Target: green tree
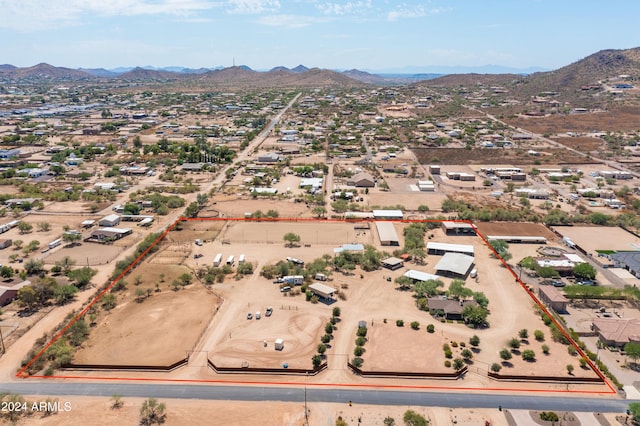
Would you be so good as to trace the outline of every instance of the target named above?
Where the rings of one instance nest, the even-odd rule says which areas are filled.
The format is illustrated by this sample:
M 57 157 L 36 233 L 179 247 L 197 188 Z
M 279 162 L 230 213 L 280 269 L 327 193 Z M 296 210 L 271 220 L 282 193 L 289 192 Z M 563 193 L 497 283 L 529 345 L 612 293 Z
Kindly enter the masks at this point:
M 588 279 L 593 280 L 596 275 L 596 270 L 591 264 L 584 262 L 586 263 L 580 263 L 574 266 L 573 273 L 576 278 Z
M 14 271 L 12 267 L 5 265 L 1 267 L 0 268 L 0 277 L 5 278 L 3 279 L 7 280 L 11 279 L 14 275 Z
M 530 362 L 535 360 L 535 353 L 533 350 L 529 349 L 522 351 L 522 359 Z
M 320 366 L 322 362 L 322 357 L 319 355 L 317 354 L 312 357 L 312 364 L 314 368 L 316 368 Z
M 414 330 L 419 330 L 420 326 L 420 323 L 418 321 L 414 321 L 410 323 L 411 328 Z
M 465 287 L 465 281 L 458 279 L 453 279 L 449 287 L 448 293 L 449 297 L 450 297 L 456 300 L 463 300 L 469 298 L 474 295 L 471 289 Z
M 403 420 L 406 426 L 427 426 L 428 422 L 425 417 L 419 414 L 412 410 L 407 410 L 403 415 Z
M 44 266 L 44 262 L 43 260 L 33 259 L 29 259 L 29 260 L 25 262 L 24 266 L 25 272 L 26 270 L 27 275 L 35 275 L 40 273 L 44 271 L 43 266 Z
M 474 335 L 469 339 L 469 343 L 474 347 L 475 347 L 479 346 L 480 342 L 480 340 L 479 336 L 475 335 Z
M 498 363 L 493 363 L 491 366 L 491 371 L 495 373 L 499 373 L 499 372 L 502 368 L 502 366 Z
M 332 313 L 333 317 L 340 317 L 341 313 L 341 308 L 336 306 L 336 307 L 333 308 Z
M 283 240 L 286 242 L 288 247 L 293 247 L 295 242 L 296 243 L 297 243 L 301 240 L 300 236 L 294 233 L 290 232 L 288 232 L 283 236 Z
M 566 367 L 568 374 L 571 375 L 574 370 L 574 366 L 571 364 L 567 364 Z
M 62 305 L 73 299 L 78 290 L 74 285 L 61 285 L 56 287 L 54 291 L 54 298 L 57 305 Z
M 439 288 L 444 287 L 444 283 L 440 280 L 435 279 L 433 280 L 421 281 L 414 283 L 413 289 L 417 298 L 428 297 L 433 297 L 439 294 L 440 292 Z M 404 278 L 409 278 L 407 277 L 401 277 Z
M 511 338 L 508 343 L 511 348 L 515 350 L 519 349 L 521 345 L 521 341 L 517 338 Z
M 321 355 L 322 355 L 326 352 L 327 348 L 325 344 L 324 343 L 320 343 L 317 348 L 317 352 Z
M 17 226 L 20 232 L 20 234 L 25 234 L 31 232 L 33 228 L 33 225 L 23 221 L 20 221 Z
M 39 222 L 38 225 L 38 230 L 44 232 L 46 232 L 50 230 L 51 228 L 51 226 L 49 222 Z
M 383 423 L 384 426 L 395 426 L 395 419 L 389 416 L 388 416 L 384 418 Z
M 88 326 L 83 318 L 81 318 L 74 322 L 68 330 L 67 333 L 69 337 L 69 342 L 74 346 L 79 346 L 87 337 L 89 333 Z
M 76 261 L 69 256 L 65 256 L 65 257 L 55 263 L 55 265 L 60 267 L 64 274 L 66 275 L 72 270 L 74 265 L 75 265 Z
M 30 286 L 24 286 L 18 290 L 17 295 L 17 300 L 19 305 L 25 307 L 30 311 L 35 309 L 39 304 L 39 299 L 37 294 L 34 288 Z
M 526 329 L 521 329 L 518 334 L 520 339 L 524 339 L 523 340 L 528 338 L 528 330 Z
M 97 274 L 97 270 L 91 268 L 87 266 L 81 268 L 70 271 L 68 274 L 69 279 L 75 282 L 75 285 L 79 288 L 83 288 L 90 283 L 93 277 Z
M 104 309 L 108 311 L 114 308 L 116 308 L 115 307 L 117 303 L 117 299 L 116 295 L 112 293 L 107 293 L 109 294 L 105 294 L 102 298 L 102 305 Z
M 144 426 L 149 426 L 155 424 L 161 424 L 165 422 L 166 416 L 166 406 L 164 403 L 160 403 L 154 398 L 149 398 L 143 402 L 140 411 L 140 418 L 141 416 L 140 424 Z
M 82 235 L 78 233 L 74 233 L 67 232 L 63 233 L 62 238 L 65 243 L 68 243 L 73 246 L 77 244 L 82 238 Z
M 633 421 L 639 423 L 640 421 L 640 402 L 631 402 L 628 407 L 629 411 L 632 415 Z
M 634 364 L 639 358 L 640 360 L 640 343 L 634 342 L 627 342 L 629 343 L 625 344 L 624 349 L 626 356 L 630 358 L 634 361 Z
M 464 360 L 461 358 L 457 358 L 453 360 L 453 367 L 456 371 L 462 369 L 464 365 Z
M 507 361 L 511 359 L 512 358 L 512 354 L 507 348 L 503 349 L 499 352 L 500 357 L 505 361 Z
M 487 326 L 487 322 L 488 310 L 481 306 L 477 306 L 470 304 L 463 308 L 462 315 L 466 323 L 471 325 L 475 327 L 483 327 Z
M 534 332 L 534 336 L 535 340 L 540 342 L 544 341 L 544 332 L 541 330 L 535 330 Z

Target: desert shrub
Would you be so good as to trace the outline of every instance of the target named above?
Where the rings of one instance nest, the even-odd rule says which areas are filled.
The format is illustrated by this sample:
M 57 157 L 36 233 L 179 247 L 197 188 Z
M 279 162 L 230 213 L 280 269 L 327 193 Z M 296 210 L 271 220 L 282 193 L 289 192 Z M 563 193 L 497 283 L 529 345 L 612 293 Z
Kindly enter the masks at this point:
M 397 319 L 396 324 L 399 327 L 403 327 L 404 325 L 404 321 L 402 320 L 398 320 Z
M 432 333 L 436 332 L 435 331 L 435 326 L 432 324 L 428 324 L 426 328 L 427 332 Z
M 534 337 L 536 341 L 540 341 L 538 342 L 544 341 L 544 335 L 543 331 L 539 330 L 535 330 L 534 333 Z

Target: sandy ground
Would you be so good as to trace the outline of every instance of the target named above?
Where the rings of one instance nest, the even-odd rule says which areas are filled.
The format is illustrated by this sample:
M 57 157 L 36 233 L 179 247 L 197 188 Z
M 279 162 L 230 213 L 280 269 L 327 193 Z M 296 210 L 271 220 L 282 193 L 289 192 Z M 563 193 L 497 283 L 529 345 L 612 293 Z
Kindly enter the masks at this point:
M 542 224 L 509 222 L 508 223 L 488 222 L 478 222 L 476 225 L 479 231 L 486 236 L 490 235 L 517 236 L 541 236 L 546 238 L 549 240 L 558 240 L 557 236 Z
M 231 426 L 256 425 L 268 425 L 301 426 L 305 424 L 304 413 L 304 404 L 269 401 L 259 402 L 183 400 L 175 399 L 162 399 L 158 401 L 166 404 L 166 419 L 164 425 L 173 426 L 208 424 L 222 424 Z M 410 409 L 424 416 L 436 425 L 455 424 L 467 426 L 484 425 L 487 420 L 493 426 L 504 426 L 508 424 L 503 412 L 493 409 L 453 409 L 433 407 L 366 405 L 353 404 L 349 406 L 345 400 L 345 404 L 327 403 L 307 403 L 309 426 L 323 426 L 334 425 L 339 416 L 350 425 L 383 425 L 383 420 L 387 417 L 393 417 L 397 425 L 403 424 L 402 417 L 405 411 Z M 28 417 L 22 418 L 17 424 L 45 426 L 59 426 L 71 424 L 98 424 L 106 426 L 138 423 L 140 419 L 139 411 L 144 399 L 122 397 L 123 407 L 113 410 L 111 398 L 87 397 L 72 397 L 58 398 L 60 404 L 69 403 L 71 407 L 70 411 L 57 413 L 44 418 L 41 413 L 33 413 Z M 27 397 L 28 402 L 41 401 L 40 397 Z M 10 424 L 1 420 L 0 424 Z
M 640 239 L 621 228 L 615 227 L 581 226 L 572 226 L 570 227 L 554 227 L 558 232 L 564 236 L 568 237 L 581 247 L 596 257 L 596 250 L 638 250 L 640 247 Z
M 217 298 L 197 284 L 190 288 L 176 292 L 168 291 L 156 293 L 141 303 L 130 301 L 116 306 L 91 333 L 90 338 L 74 356 L 74 363 L 107 364 L 132 364 L 167 365 L 182 359 L 193 347 L 217 306 Z
M 64 246 L 64 245 L 39 256 L 48 265 L 53 265 L 67 256 L 75 260 L 77 266 L 93 266 L 106 264 L 114 259 L 125 250 L 123 247 L 114 245 L 105 245 L 94 243 L 82 243 L 71 247 Z
M 342 307 L 341 318 L 327 354 L 330 369 L 308 380 L 334 383 L 367 382 L 367 379 L 355 378 L 346 368 L 346 361 L 352 358 L 358 321 L 364 320 L 368 323 L 371 341 L 366 345 L 365 368 L 375 366 L 383 369 L 425 371 L 424 359 L 437 360 L 434 364 L 439 371 L 444 368 L 443 342 L 466 342 L 475 333 L 482 339 L 467 375 L 460 385 L 478 387 L 533 386 L 497 382 L 487 379 L 486 373 L 492 363 L 501 361 L 498 353 L 521 328 L 528 328 L 531 336 L 536 328 L 543 330 L 552 355 L 544 356 L 538 342 L 530 341 L 528 346 L 536 352 L 536 363 L 526 363 L 517 356 L 502 370 L 504 374 L 523 374 L 566 375 L 566 364 L 575 363 L 574 375 L 590 376 L 594 373 L 579 368 L 577 358 L 570 356 L 566 348 L 550 342 L 550 333 L 534 310 L 532 301 L 477 237 L 468 236 L 446 237 L 440 228 L 429 232 L 434 235 L 432 240 L 475 245 L 478 280 L 467 280 L 467 286 L 473 290 L 484 292 L 490 301 L 489 329 L 473 330 L 462 324 L 437 322 L 426 312 L 417 310 L 411 293 L 396 290 L 394 284 L 386 281 L 385 276 L 397 277 L 410 268 L 432 273 L 441 256 L 427 256 L 426 265 L 409 265 L 397 271 L 380 270 L 372 272 L 357 271 L 352 275 L 335 274 L 330 285 L 342 289 L 347 299 L 330 305 L 305 303 L 304 296 L 284 296 L 278 287 L 258 274 L 263 265 L 274 263 L 288 255 L 309 261 L 325 253 L 330 253 L 332 245 L 313 244 L 309 247 L 287 248 L 283 243 L 268 245 L 266 252 L 264 244 L 236 243 L 235 239 L 244 232 L 253 236 L 268 230 L 280 236 L 285 231 L 316 233 L 327 244 L 343 231 L 351 232 L 352 225 L 329 223 L 315 224 L 323 228 L 314 232 L 308 223 L 261 223 L 234 223 L 221 234 L 236 235 L 228 245 L 217 240 L 196 248 L 205 255 L 197 261 L 188 256 L 184 266 L 193 268 L 210 263 L 217 252 L 222 252 L 224 256 L 244 254 L 254 265 L 254 274 L 237 280 L 230 277 L 222 284 L 215 284 L 212 290 L 225 301 L 193 351 L 199 354 L 195 365 L 206 366 L 206 357 L 226 365 L 276 366 L 286 362 L 293 367 L 307 367 L 333 306 Z M 174 372 L 170 377 L 202 378 L 215 374 L 205 368 Z M 264 311 L 268 305 L 274 308 L 273 317 L 247 321 L 247 312 Z M 277 338 L 285 339 L 285 351 L 274 351 L 273 341 Z M 150 300 L 135 306 L 140 315 L 151 306 L 155 295 Z M 141 266 L 131 276 L 154 269 L 153 258 L 150 265 Z M 424 329 L 429 322 L 436 324 L 436 333 L 430 335 Z M 409 323 L 417 320 L 421 325 L 421 331 L 410 330 Z M 399 318 L 405 322 L 405 328 L 396 331 L 395 322 Z M 140 340 L 135 343 L 122 343 L 124 347 L 139 344 Z M 461 348 L 456 348 L 453 355 L 458 356 Z M 446 286 L 452 280 L 444 278 Z

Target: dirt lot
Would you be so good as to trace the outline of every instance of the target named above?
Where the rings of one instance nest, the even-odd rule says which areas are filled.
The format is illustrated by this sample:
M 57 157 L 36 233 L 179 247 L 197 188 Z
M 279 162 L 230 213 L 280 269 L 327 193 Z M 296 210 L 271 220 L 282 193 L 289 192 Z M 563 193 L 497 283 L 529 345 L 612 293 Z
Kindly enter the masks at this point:
M 464 337 L 459 340 L 454 332 L 448 333 L 446 337 L 442 331 L 435 333 L 427 333 L 425 329 L 427 324 L 441 325 L 436 320 L 427 318 L 425 322 L 421 325 L 420 330 L 413 330 L 407 322 L 403 327 L 397 327 L 394 321 L 372 327 L 372 332 L 364 349 L 368 349 L 362 357 L 365 361 L 362 369 L 366 371 L 396 371 L 400 368 L 404 371 L 421 372 L 452 373 L 453 369 L 444 366 L 445 357 L 442 346 L 451 340 L 465 341 Z M 452 348 L 455 352 L 454 358 L 459 357 L 459 348 Z M 410 350 L 407 346 L 407 342 L 412 342 Z M 429 362 L 425 363 L 426 358 Z
M 366 235 L 354 230 L 353 224 L 338 222 L 331 222 L 325 223 L 313 221 L 301 223 L 273 222 L 229 222 L 221 234 L 221 239 L 228 240 L 233 244 L 252 243 L 284 244 L 283 236 L 290 231 L 301 237 L 300 244 L 316 244 L 338 246 L 345 243 L 377 244 L 371 232 L 367 232 Z
M 304 203 L 294 203 L 293 199 L 279 200 L 281 199 L 266 199 L 262 198 L 258 199 L 239 199 L 236 197 L 226 196 L 220 197 L 216 196 L 214 199 L 216 203 L 208 208 L 217 211 L 224 217 L 237 218 L 243 218 L 246 212 L 253 212 L 260 210 L 264 213 L 272 209 L 278 211 L 281 217 L 311 217 L 310 209 L 308 209 Z M 204 212 L 199 216 L 204 217 L 208 215 Z
M 621 228 L 615 227 L 581 226 L 569 226 L 565 227 L 553 227 L 562 235 L 568 237 L 575 243 L 594 256 L 597 256 L 596 250 L 636 250 L 640 249 L 640 239 Z
M 78 266 L 92 266 L 105 264 L 109 262 L 119 255 L 126 248 L 113 245 L 105 245 L 94 243 L 84 243 L 71 247 L 62 246 L 39 256 L 47 265 L 53 265 L 65 257 L 69 256 L 76 261 Z
M 89 339 L 74 357 L 74 363 L 104 364 L 153 365 L 167 365 L 184 358 L 187 353 L 192 350 L 198 339 L 214 313 L 219 302 L 215 296 L 198 284 L 177 292 L 166 290 L 160 293 L 156 293 L 141 303 L 130 301 L 116 306 L 92 332 Z
M 183 399 L 159 399 L 159 402 L 165 403 L 167 416 L 164 425 L 169 426 L 208 424 L 214 419 L 216 423 L 231 426 L 241 426 L 249 424 L 265 425 L 299 426 L 304 424 L 304 405 L 300 403 L 270 401 L 258 402 L 192 400 Z M 351 407 L 346 403 L 308 403 L 309 426 L 324 426 L 334 423 L 340 415 L 349 425 L 357 425 L 360 418 L 362 425 L 382 425 L 385 417 L 393 417 L 398 425 L 405 411 L 410 409 L 424 416 L 436 425 L 455 423 L 462 426 L 477 426 L 487 420 L 494 426 L 504 426 L 508 424 L 504 414 L 495 409 L 455 409 L 432 407 L 367 405 L 353 404 Z M 79 397 L 75 396 L 58 398 L 61 403 L 70 402 L 72 409 L 68 412 L 63 412 L 47 417 L 35 414 L 19 423 L 41 426 L 61 426 L 71 424 L 100 424 L 106 426 L 128 424 L 137 424 L 143 399 L 126 397 L 122 399 L 123 405 L 120 409 L 113 409 L 111 400 L 106 397 Z M 27 401 L 42 401 L 41 397 L 26 397 Z
M 616 132 L 623 131 L 636 131 L 640 126 L 640 108 L 631 106 L 613 109 L 608 112 L 566 115 L 554 115 L 546 117 L 536 118 L 519 117 L 517 118 L 506 118 L 503 120 L 510 125 L 516 127 L 523 128 L 538 134 L 551 133 L 563 133 L 568 131 L 577 132 L 608 131 Z
M 316 352 L 316 348 L 324 331 L 324 325 L 329 320 L 328 316 L 323 317 L 297 310 L 288 310 L 278 309 L 274 316 L 264 317 L 264 311 L 260 312 L 263 317 L 259 320 L 255 319 L 241 321 L 229 330 L 229 335 L 222 338 L 209 353 L 209 359 L 218 366 L 231 367 L 241 367 L 245 361 L 249 367 L 260 367 L 275 368 L 282 367 L 283 363 L 287 363 L 290 368 L 311 368 L 311 358 Z M 274 347 L 274 341 L 281 337 L 284 341 L 284 350 L 276 351 Z
M 468 164 L 466 165 L 481 164 L 492 165 L 510 163 L 516 165 L 531 165 L 538 161 L 543 165 L 550 164 L 556 164 L 558 158 L 564 158 L 562 164 L 581 163 L 588 162 L 588 160 L 577 154 L 554 148 L 544 148 L 544 152 L 549 155 L 541 156 L 517 155 L 517 150 L 513 149 L 479 149 L 469 150 L 462 148 L 416 148 L 412 150 L 418 160 L 422 164 L 432 164 L 453 165 Z
M 588 137 L 555 137 L 551 139 L 564 145 L 571 148 L 578 150 L 582 152 L 588 152 L 597 151 L 605 148 L 605 143 L 600 138 Z
M 549 240 L 558 240 L 557 236 L 542 224 L 514 222 L 510 223 L 490 222 L 478 222 L 476 225 L 479 231 L 485 236 L 490 235 L 529 236 L 541 236 L 546 238 Z

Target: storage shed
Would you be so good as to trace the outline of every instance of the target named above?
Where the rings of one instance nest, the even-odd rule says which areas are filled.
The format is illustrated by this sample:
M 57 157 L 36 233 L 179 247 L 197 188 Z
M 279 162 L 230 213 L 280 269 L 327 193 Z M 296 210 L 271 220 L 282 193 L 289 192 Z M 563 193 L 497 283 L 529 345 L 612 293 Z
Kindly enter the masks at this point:
M 319 283 L 312 283 L 308 288 L 311 292 L 325 299 L 332 299 L 334 294 L 337 290 L 335 288 Z
M 277 338 L 279 339 L 276 339 L 274 344 L 275 350 L 277 350 L 282 351 L 284 348 L 284 340 L 281 338 Z
M 399 246 L 399 239 L 393 223 L 389 222 L 376 222 L 376 226 L 381 245 L 386 246 Z
M 98 226 L 103 227 L 113 227 L 117 226 L 120 222 L 120 216 L 116 214 L 112 214 L 103 218 L 98 221 Z

